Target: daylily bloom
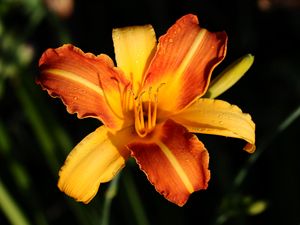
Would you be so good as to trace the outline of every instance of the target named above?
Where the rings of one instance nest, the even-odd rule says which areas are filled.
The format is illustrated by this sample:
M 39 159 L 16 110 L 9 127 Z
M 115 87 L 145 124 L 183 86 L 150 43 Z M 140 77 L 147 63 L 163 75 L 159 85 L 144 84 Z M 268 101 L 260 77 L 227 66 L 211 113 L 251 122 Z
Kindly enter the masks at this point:
M 78 201 L 88 203 L 95 196 L 101 183 L 110 181 L 123 168 L 128 157 L 133 156 L 140 167 L 157 191 L 170 201 L 180 206 L 185 204 L 190 194 L 198 190 L 207 188 L 210 177 L 208 152 L 201 141 L 193 133 L 213 134 L 243 139 L 247 142 L 245 150 L 252 153 L 255 148 L 255 126 L 249 114 L 244 114 L 239 108 L 224 101 L 205 98 L 199 98 L 207 92 L 212 71 L 224 58 L 226 53 L 227 37 L 225 32 L 213 33 L 200 27 L 196 16 L 190 14 L 182 17 L 157 42 L 154 31 L 151 25 L 113 29 L 113 38 L 117 67 L 107 55 L 101 54 L 97 56 L 90 53 L 84 53 L 80 49 L 68 44 L 58 48 L 45 50 L 39 62 L 41 72 L 36 81 L 53 97 L 59 97 L 66 106 L 69 113 L 77 113 L 78 118 L 94 117 L 104 124 L 86 137 L 73 149 L 59 173 L 58 188 Z

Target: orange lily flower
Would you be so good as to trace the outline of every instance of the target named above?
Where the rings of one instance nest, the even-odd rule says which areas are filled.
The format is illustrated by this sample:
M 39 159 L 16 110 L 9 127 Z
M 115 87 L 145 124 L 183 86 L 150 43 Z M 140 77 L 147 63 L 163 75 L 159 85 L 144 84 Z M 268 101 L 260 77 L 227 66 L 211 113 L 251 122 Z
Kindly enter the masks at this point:
M 170 201 L 180 206 L 185 204 L 191 193 L 201 189 L 207 189 L 210 173 L 208 167 L 209 155 L 202 142 L 190 132 L 219 135 L 243 139 L 247 142 L 245 150 L 252 153 L 255 148 L 255 125 L 248 114 L 244 114 L 238 107 L 220 100 L 201 98 L 207 91 L 212 71 L 224 58 L 226 53 L 227 37 L 225 32 L 213 33 L 200 27 L 196 16 L 190 14 L 182 17 L 160 38 L 157 45 L 155 33 L 151 25 L 129 27 L 113 30 L 113 38 L 117 67 L 107 55 L 101 54 L 97 56 L 90 53 L 85 53 L 70 44 L 54 49 L 47 49 L 39 60 L 40 73 L 36 81 L 53 97 L 59 97 L 66 106 L 69 113 L 77 113 L 78 118 L 94 117 L 104 124 L 86 137 L 72 150 L 60 171 L 58 185 L 59 189 L 79 201 L 88 203 L 96 194 L 101 183 L 110 181 L 123 168 L 128 157 L 133 156 L 140 167 L 157 191 Z

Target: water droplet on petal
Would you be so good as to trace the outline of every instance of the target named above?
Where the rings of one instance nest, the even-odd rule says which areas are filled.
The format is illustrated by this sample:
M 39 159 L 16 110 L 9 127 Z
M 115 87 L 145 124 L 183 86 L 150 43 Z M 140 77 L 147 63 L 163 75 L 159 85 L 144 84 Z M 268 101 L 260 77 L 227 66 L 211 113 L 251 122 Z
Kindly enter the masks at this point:
M 223 118 L 223 113 L 220 113 L 218 114 L 217 115 L 218 118 Z

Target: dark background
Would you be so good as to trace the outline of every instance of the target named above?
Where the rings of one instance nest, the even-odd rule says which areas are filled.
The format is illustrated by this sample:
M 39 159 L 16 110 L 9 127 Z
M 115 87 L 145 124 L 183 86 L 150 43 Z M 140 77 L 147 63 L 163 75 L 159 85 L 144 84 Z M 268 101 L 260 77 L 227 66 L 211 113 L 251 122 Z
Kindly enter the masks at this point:
M 49 7 L 49 1 L 29 0 L 1 0 L 0 5 L 0 205 L 0 224 L 19 224 L 11 222 L 10 214 L 16 217 L 8 202 L 12 202 L 28 222 L 20 224 L 101 224 L 108 215 L 111 224 L 162 224 L 273 224 L 298 225 L 300 221 L 299 145 L 300 85 L 299 49 L 300 35 L 300 3 L 296 0 L 239 0 L 233 1 L 209 0 L 194 0 L 118 1 L 114 0 L 102 1 L 75 1 L 70 13 L 63 16 Z M 113 185 L 103 184 L 94 200 L 88 205 L 77 203 L 60 193 L 56 186 L 59 168 L 63 163 L 69 151 L 84 137 L 100 125 L 98 121 L 93 119 L 78 120 L 75 115 L 69 115 L 60 101 L 51 98 L 35 84 L 38 60 L 44 50 L 51 47 L 58 47 L 64 43 L 71 43 L 79 47 L 84 51 L 96 54 L 105 53 L 114 58 L 111 36 L 112 28 L 135 25 L 152 24 L 159 38 L 176 20 L 189 12 L 197 15 L 202 26 L 212 31 L 226 31 L 229 38 L 227 56 L 223 62 L 214 72 L 214 77 L 234 60 L 249 52 L 255 56 L 255 62 L 245 76 L 233 87 L 218 98 L 239 106 L 245 112 L 250 113 L 257 126 L 257 150 L 252 156 L 242 150 L 244 142 L 234 139 L 204 135 L 197 136 L 204 142 L 210 154 L 210 167 L 212 176 L 208 190 L 192 194 L 186 205 L 181 208 L 169 202 L 159 195 L 136 165 L 134 161 L 130 161 L 117 180 L 117 191 L 113 199 L 104 204 L 108 191 L 113 189 Z M 10 196 L 10 201 L 5 200 L 2 196 Z

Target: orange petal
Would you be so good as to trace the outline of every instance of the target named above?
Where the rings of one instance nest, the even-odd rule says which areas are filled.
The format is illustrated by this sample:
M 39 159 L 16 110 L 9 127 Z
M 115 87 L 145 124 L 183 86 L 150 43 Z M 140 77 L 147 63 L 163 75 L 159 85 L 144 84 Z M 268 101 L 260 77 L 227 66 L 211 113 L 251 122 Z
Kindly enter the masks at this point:
M 129 139 L 130 132 L 127 130 L 120 132 L 115 136 L 111 135 L 104 126 L 102 126 L 87 136 L 71 151 L 59 173 L 60 179 L 59 177 L 58 185 L 59 189 L 75 199 L 82 202 L 87 203 L 95 196 L 98 190 L 100 183 L 109 182 L 124 166 L 125 162 L 129 155 L 129 151 L 124 147 Z
M 228 137 L 238 138 L 243 139 L 248 142 L 244 149 L 251 153 L 255 151 L 255 125 L 251 118 L 251 116 L 242 112 L 241 109 L 224 101 L 201 98 L 196 101 L 196 102 L 180 113 L 171 118 L 188 128 L 189 131 L 194 132 L 208 134 L 220 135 Z
M 209 84 L 211 74 L 213 69 L 222 61 L 225 56 L 226 52 L 227 36 L 225 32 L 212 33 L 205 29 L 199 27 L 197 17 L 189 14 L 178 20 L 167 32 L 164 36 L 160 37 L 156 53 L 146 74 L 145 83 L 145 88 L 150 87 L 156 89 L 160 86 L 158 95 L 159 107 L 172 112 L 182 109 L 191 103 L 195 98 L 203 95 L 206 91 Z
M 137 142 L 133 143 L 128 146 L 131 150 L 133 155 L 140 167 L 145 173 L 150 182 L 154 185 L 157 191 L 170 201 L 180 206 L 184 205 L 192 192 L 202 189 L 206 189 L 210 178 L 210 172 L 208 168 L 209 157 L 207 151 L 202 143 L 198 140 L 196 136 L 190 133 L 182 126 L 170 120 L 156 127 L 155 133 L 150 140 L 143 142 Z
M 37 78 L 37 83 L 47 90 L 52 97 L 60 97 L 66 106 L 69 113 L 77 113 L 78 118 L 92 117 L 97 118 L 103 122 L 108 127 L 114 129 L 118 129 L 121 125 L 122 112 L 119 88 L 122 75 L 114 66 L 112 60 L 107 56 L 102 54 L 97 57 L 90 53 L 83 53 L 80 49 L 68 44 L 56 49 L 50 49 L 46 50 L 40 59 L 39 64 L 41 73 Z
M 134 26 L 122 28 L 118 28 L 113 30 L 113 39 L 115 51 L 117 66 L 123 70 L 125 75 L 128 80 L 132 81 L 133 87 L 133 91 L 136 95 L 141 86 L 142 79 L 146 69 L 147 69 L 150 61 L 156 48 L 156 38 L 154 30 L 151 25 L 147 25 L 143 26 Z

